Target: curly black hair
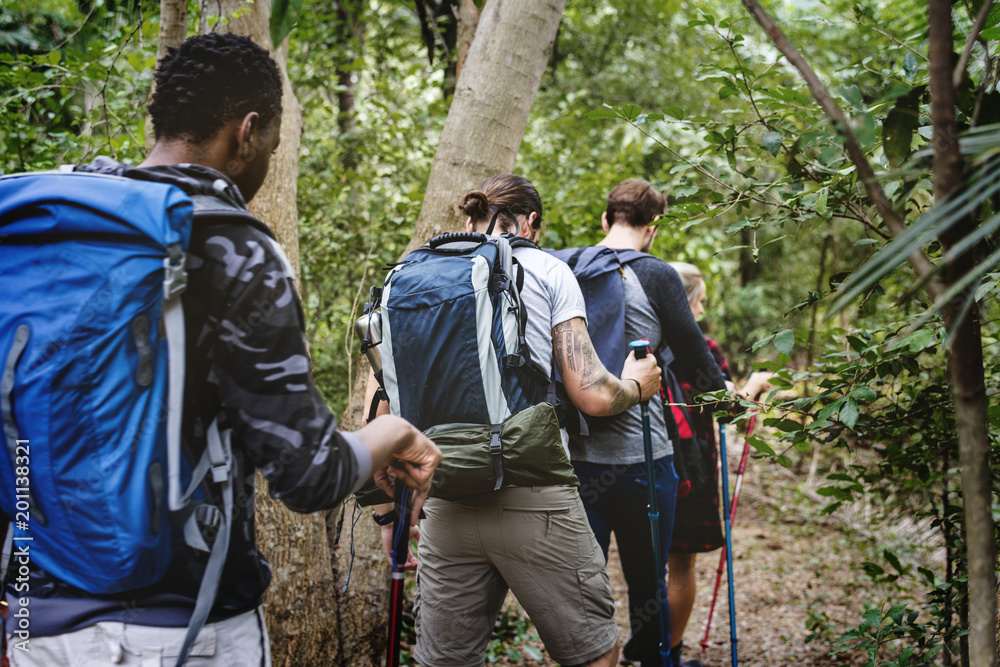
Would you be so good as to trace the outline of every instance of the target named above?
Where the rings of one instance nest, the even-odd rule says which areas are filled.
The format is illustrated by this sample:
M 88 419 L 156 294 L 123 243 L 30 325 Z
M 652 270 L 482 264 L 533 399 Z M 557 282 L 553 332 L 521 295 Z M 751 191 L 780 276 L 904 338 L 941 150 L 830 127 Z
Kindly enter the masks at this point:
M 254 43 L 250 38 L 231 33 L 199 35 L 189 38 L 177 48 L 171 48 L 159 63 L 155 75 L 155 90 L 148 108 L 157 140 L 182 138 L 199 143 L 214 136 L 226 122 L 256 110 L 260 115 L 261 125 L 265 127 L 276 117 L 281 115 L 282 82 L 277 66 L 266 50 Z

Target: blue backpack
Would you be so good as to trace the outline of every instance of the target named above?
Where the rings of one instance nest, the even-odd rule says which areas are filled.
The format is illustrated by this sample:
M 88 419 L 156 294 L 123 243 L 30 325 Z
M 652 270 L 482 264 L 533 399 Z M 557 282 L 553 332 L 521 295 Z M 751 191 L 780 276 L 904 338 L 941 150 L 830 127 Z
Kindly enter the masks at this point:
M 628 342 L 625 337 L 625 296 L 622 282 L 624 265 L 651 255 L 630 249 L 615 249 L 604 246 L 588 246 L 548 252 L 568 264 L 578 281 L 586 303 L 588 331 L 599 358 L 608 370 L 618 376 L 629 353 Z M 706 460 L 706 445 L 695 436 L 681 438 L 678 424 L 672 410 L 666 409 L 664 415 L 669 435 L 674 447 L 674 465 L 681 482 L 682 496 L 694 489 L 700 489 L 711 480 Z M 661 397 L 664 389 L 669 390 L 675 406 L 690 424 L 690 416 L 679 388 L 679 382 L 670 367 L 675 355 L 665 343 L 654 352 L 663 372 Z M 590 417 L 592 421 L 599 422 L 602 418 Z
M 184 321 L 180 295 L 186 287 L 185 263 L 195 205 L 187 194 L 173 185 L 106 175 L 78 173 L 40 173 L 0 177 L 0 279 L 5 289 L 0 301 L 0 404 L 6 444 L 0 454 L 0 510 L 12 520 L 13 546 L 28 545 L 31 563 L 57 578 L 92 594 L 111 594 L 151 585 L 163 577 L 172 556 L 172 534 L 182 531 L 189 545 L 211 553 L 179 665 L 212 607 L 229 539 L 232 487 L 228 434 L 212 424 L 205 453 L 194 467 L 182 457 L 180 433 L 184 383 Z M 221 487 L 224 508 L 202 502 L 201 485 L 207 476 Z M 210 548 L 203 533 L 216 536 Z
M 404 417 L 422 431 L 433 429 L 440 443 L 451 437 L 456 442 L 442 446 L 446 456 L 431 495 L 453 497 L 494 490 L 523 478 L 524 469 L 534 470 L 535 461 L 524 458 L 509 443 L 520 427 L 504 430 L 510 419 L 520 414 L 552 430 L 552 440 L 563 455 L 558 432 L 559 421 L 568 410 L 557 397 L 555 381 L 533 361 L 526 340 L 527 312 L 519 297 L 524 275 L 513 255 L 513 248 L 538 246 L 522 237 L 490 235 L 501 208 L 493 218 L 487 233 L 455 233 L 439 235 L 392 266 L 381 288 L 372 289 L 373 298 L 359 324 L 363 351 L 368 355 L 392 414 Z M 362 503 L 379 502 L 362 493 Z M 566 470 L 573 472 L 565 455 Z M 376 395 L 370 418 L 378 404 Z M 468 481 L 480 473 L 479 482 Z
M 631 262 L 650 255 L 637 251 L 625 249 L 614 249 L 603 246 L 589 246 L 548 252 L 568 264 L 576 277 L 584 297 L 587 313 L 588 332 L 600 360 L 609 371 L 618 377 L 629 352 L 628 343 L 625 339 L 625 300 L 622 282 L 622 267 Z

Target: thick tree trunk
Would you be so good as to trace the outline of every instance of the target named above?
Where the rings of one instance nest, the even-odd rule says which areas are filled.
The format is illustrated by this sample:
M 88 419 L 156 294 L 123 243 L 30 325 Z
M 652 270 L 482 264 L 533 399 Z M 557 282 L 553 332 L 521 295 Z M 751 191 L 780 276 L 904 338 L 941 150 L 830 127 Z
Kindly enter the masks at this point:
M 511 171 L 567 0 L 492 0 L 485 7 L 453 100 L 432 167 L 423 204 L 409 250 L 421 245 L 434 235 L 460 229 L 463 221 L 458 207 L 462 196 L 488 176 Z
M 157 64 L 166 55 L 168 48 L 179 46 L 187 36 L 187 29 L 188 7 L 187 0 L 160 0 L 160 8 L 159 27 L 156 58 Z M 147 153 L 151 150 L 155 142 L 154 134 L 151 119 L 147 117 L 145 124 L 145 145 Z M 155 86 L 155 81 L 150 90 L 148 100 L 151 100 Z
M 962 307 L 966 295 L 960 295 L 944 309 L 944 322 L 953 335 L 948 366 L 948 375 L 953 399 L 960 452 L 964 512 L 968 558 L 969 624 L 969 656 L 972 667 L 994 667 L 996 659 L 996 550 L 991 506 L 990 467 L 990 448 L 987 426 L 987 410 L 981 337 L 978 310 L 975 306 L 963 314 Z M 935 199 L 939 202 L 964 188 L 963 161 L 959 148 L 956 112 L 956 93 L 953 83 L 953 42 L 951 2 L 947 0 L 928 0 L 931 108 L 933 129 Z M 945 283 L 949 285 L 960 279 L 975 263 L 975 251 L 969 251 L 958 257 L 946 267 Z M 940 238 L 944 247 L 950 248 L 976 228 L 977 220 L 973 213 Z

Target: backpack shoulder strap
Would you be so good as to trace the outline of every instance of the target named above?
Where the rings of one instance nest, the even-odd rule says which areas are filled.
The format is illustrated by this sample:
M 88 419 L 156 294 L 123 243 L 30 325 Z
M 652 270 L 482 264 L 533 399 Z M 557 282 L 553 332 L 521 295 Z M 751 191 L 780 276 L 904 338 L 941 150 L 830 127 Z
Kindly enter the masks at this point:
M 630 249 L 615 249 L 614 253 L 619 264 L 623 266 L 636 260 L 648 257 L 653 257 L 650 254 L 643 252 Z

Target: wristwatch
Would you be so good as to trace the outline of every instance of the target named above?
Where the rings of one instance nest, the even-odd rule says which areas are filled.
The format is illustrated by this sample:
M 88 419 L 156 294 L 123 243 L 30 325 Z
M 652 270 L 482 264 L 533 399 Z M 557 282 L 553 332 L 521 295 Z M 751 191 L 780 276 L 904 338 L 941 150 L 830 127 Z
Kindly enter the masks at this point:
M 373 510 L 372 515 L 373 519 L 378 526 L 385 526 L 394 523 L 398 517 L 398 515 L 395 509 L 394 509 L 389 512 L 381 515 Z

